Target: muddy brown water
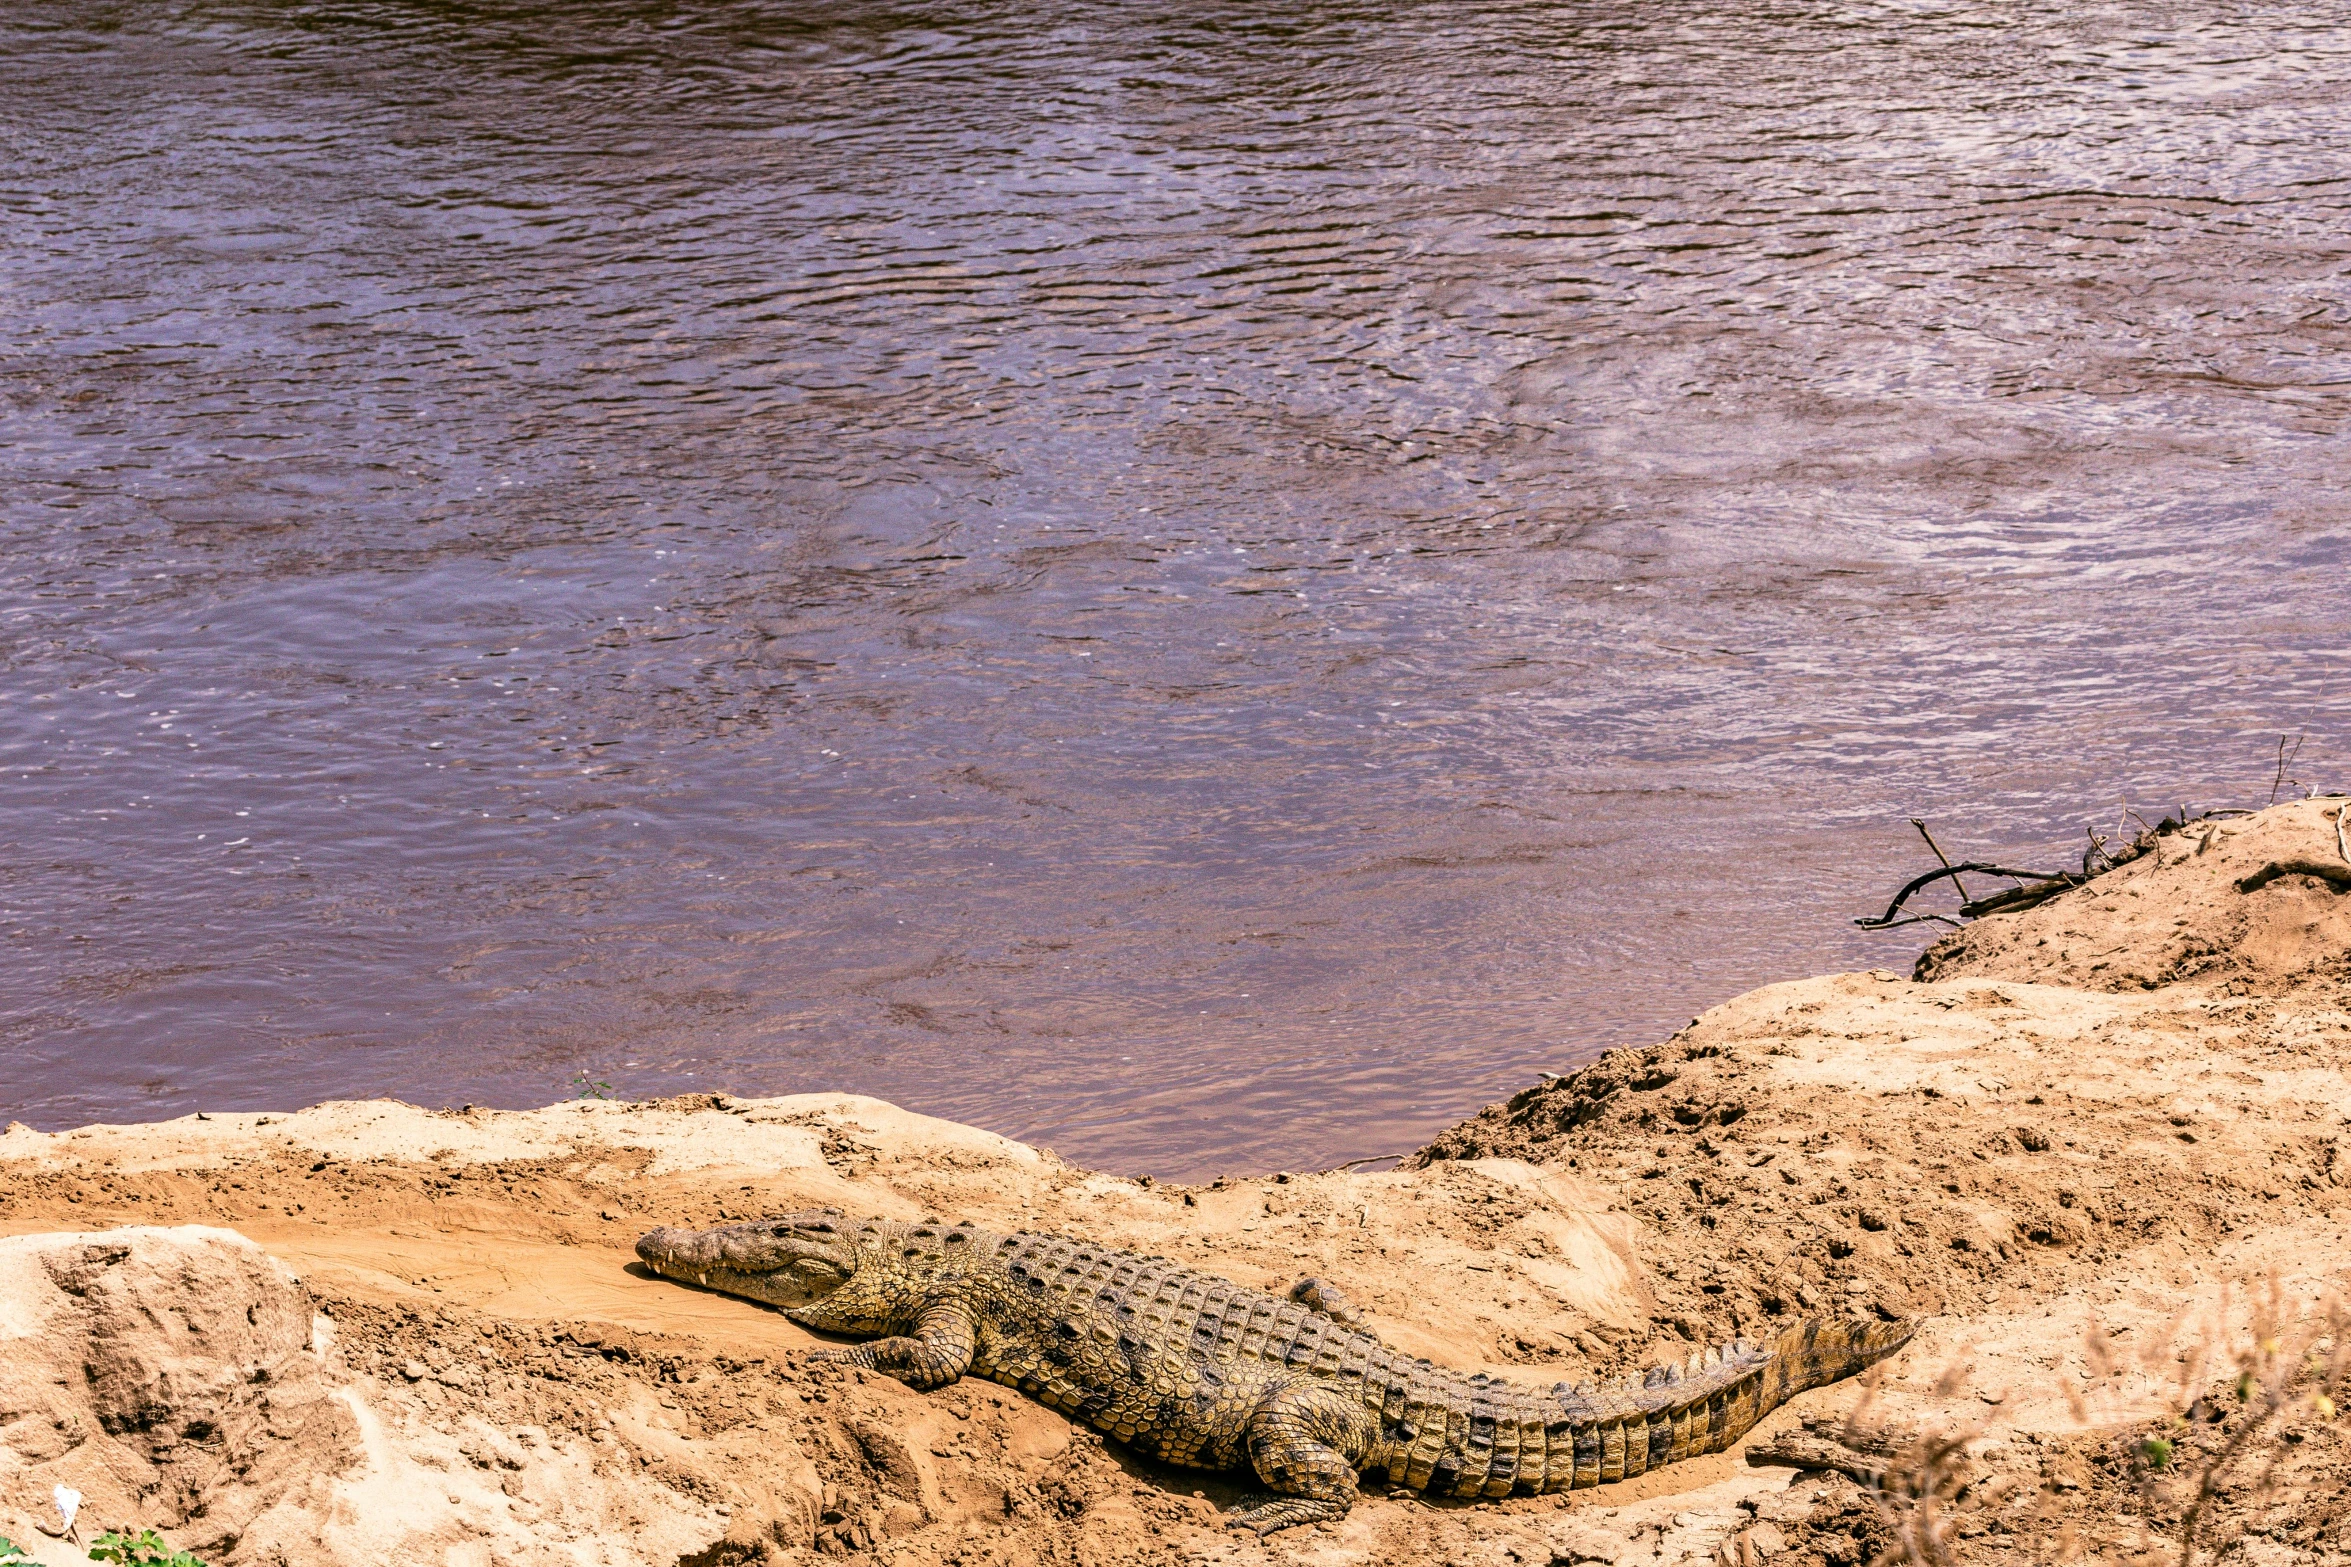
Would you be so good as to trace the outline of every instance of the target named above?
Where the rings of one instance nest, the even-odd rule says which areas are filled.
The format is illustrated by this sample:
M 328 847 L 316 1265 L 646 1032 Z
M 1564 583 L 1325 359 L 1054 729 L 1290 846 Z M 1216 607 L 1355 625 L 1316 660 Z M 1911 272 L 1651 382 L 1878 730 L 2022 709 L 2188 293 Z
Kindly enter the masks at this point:
M 113 4 L 26 0 L 0 13 L 0 933 L 0 1113 L 44 1126 L 353 1096 L 524 1106 L 600 1082 L 623 1094 L 856 1088 L 1132 1171 L 1307 1167 L 1407 1148 L 1496 1095 L 1772 978 L 1908 961 L 1919 936 L 1849 926 L 1923 859 L 1904 817 L 1932 816 L 1955 852 L 2060 858 L 2131 806 L 2260 802 L 2278 733 L 2310 733 L 2292 776 L 2341 786 L 2351 717 L 2344 418 L 2351 384 L 2351 9 L 2197 5 L 1645 5 Z

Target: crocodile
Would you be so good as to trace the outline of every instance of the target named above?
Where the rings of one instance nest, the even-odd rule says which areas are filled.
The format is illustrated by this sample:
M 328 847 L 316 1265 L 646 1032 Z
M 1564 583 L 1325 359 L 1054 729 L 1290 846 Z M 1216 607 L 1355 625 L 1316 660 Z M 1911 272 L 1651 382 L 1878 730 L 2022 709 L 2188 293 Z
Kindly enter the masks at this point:
M 702 1231 L 660 1228 L 639 1240 L 636 1253 L 658 1275 L 772 1305 L 808 1329 L 867 1341 L 817 1352 L 819 1358 L 885 1373 L 925 1391 L 973 1374 L 1008 1385 L 1156 1460 L 1206 1470 L 1252 1469 L 1272 1496 L 1236 1512 L 1230 1521 L 1259 1533 L 1345 1517 L 1365 1475 L 1432 1496 L 1487 1498 L 1589 1488 L 1729 1446 L 1790 1395 L 1852 1374 L 1900 1349 L 1915 1329 L 1909 1320 L 1804 1320 L 1767 1341 L 1736 1340 L 1629 1380 L 1536 1388 L 1413 1359 L 1355 1324 L 1340 1292 L 1318 1279 L 1301 1280 L 1287 1300 L 1148 1256 L 1046 1233 L 994 1233 L 968 1224 L 859 1219 L 828 1209 Z

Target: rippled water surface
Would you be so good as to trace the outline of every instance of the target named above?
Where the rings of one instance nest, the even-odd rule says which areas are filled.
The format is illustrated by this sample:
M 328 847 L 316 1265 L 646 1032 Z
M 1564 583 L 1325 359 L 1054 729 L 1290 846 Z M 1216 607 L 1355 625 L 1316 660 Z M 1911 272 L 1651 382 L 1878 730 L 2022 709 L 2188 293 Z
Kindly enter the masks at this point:
M 1908 960 L 1917 940 L 1849 926 L 1922 860 L 1910 814 L 1968 853 L 2069 855 L 2122 810 L 2264 799 L 2279 733 L 2310 733 L 2291 776 L 2340 786 L 2351 766 L 2351 602 L 2343 424 L 2351 378 L 2351 7 L 1538 4 L 77 4 L 23 0 L 0 13 L 0 932 L 0 1111 L 45 1126 L 385 1093 L 430 1103 L 541 1104 L 584 1075 L 625 1094 L 856 1088 L 1128 1170 L 1306 1167 L 1406 1148 L 1497 1094 L 1773 978 Z

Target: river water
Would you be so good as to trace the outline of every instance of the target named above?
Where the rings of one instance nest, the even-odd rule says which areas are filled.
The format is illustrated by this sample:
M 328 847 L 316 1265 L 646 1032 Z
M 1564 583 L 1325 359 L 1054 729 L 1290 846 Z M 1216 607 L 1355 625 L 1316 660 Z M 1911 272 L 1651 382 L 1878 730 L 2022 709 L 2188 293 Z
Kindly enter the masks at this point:
M 1926 860 L 1912 814 L 1956 853 L 2068 859 L 2123 812 L 2265 800 L 2281 735 L 2309 734 L 2289 778 L 2340 787 L 2351 770 L 2350 452 L 2351 8 L 2218 5 L 959 3 L 16 3 L 0 15 L 0 933 L 0 1113 L 45 1126 L 369 1095 L 518 1107 L 572 1094 L 859 1089 L 1135 1172 L 1312 1167 L 1404 1149 L 1495 1096 L 1768 980 L 1909 961 L 1920 936 L 1850 926 Z

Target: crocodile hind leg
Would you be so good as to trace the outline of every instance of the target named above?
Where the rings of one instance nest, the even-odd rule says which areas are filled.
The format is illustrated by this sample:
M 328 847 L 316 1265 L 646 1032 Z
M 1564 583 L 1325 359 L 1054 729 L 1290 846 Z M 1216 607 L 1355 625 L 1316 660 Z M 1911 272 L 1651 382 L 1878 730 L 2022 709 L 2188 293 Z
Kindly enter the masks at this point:
M 1318 1277 L 1305 1277 L 1298 1280 L 1287 1293 L 1287 1298 L 1322 1313 L 1347 1328 L 1368 1333 L 1371 1329 L 1346 1294 L 1335 1285 Z
M 1252 1413 L 1245 1431 L 1247 1453 L 1257 1476 L 1276 1496 L 1232 1514 L 1228 1523 L 1264 1535 L 1286 1527 L 1343 1519 L 1357 1497 L 1357 1460 L 1375 1435 L 1375 1423 L 1359 1401 L 1325 1386 L 1303 1381 L 1273 1388 Z

